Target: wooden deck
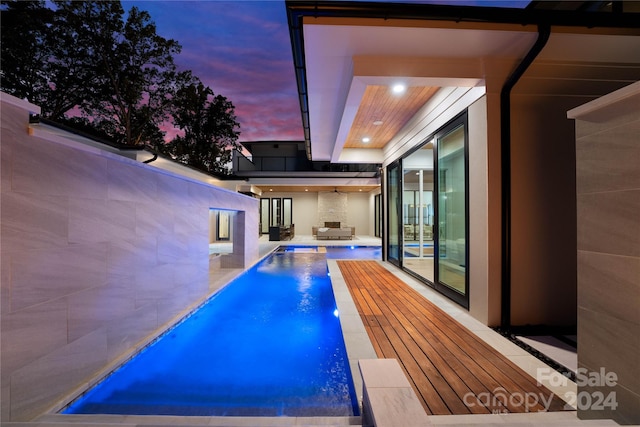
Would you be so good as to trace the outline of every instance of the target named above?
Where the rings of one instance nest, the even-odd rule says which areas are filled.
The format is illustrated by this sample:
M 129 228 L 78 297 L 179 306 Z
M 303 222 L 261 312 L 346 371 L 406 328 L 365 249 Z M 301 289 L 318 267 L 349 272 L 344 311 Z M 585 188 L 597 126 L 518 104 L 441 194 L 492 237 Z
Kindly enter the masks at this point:
M 375 261 L 354 260 L 337 262 L 379 358 L 395 358 L 399 361 L 428 414 L 437 415 L 453 415 L 479 413 L 513 413 L 563 410 L 565 402 L 546 388 L 490 346 Z

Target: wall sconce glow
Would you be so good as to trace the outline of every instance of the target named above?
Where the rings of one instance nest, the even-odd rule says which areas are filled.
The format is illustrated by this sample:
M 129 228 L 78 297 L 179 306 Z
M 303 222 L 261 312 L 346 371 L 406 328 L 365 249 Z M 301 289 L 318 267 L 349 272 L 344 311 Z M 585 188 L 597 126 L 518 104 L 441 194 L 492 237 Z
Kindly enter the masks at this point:
M 404 93 L 406 89 L 406 85 L 402 84 L 394 84 L 392 88 L 392 92 L 395 94 L 400 94 Z
M 370 142 L 370 138 L 368 137 L 364 137 L 363 139 L 362 137 L 362 142 L 365 143 L 366 143 Z

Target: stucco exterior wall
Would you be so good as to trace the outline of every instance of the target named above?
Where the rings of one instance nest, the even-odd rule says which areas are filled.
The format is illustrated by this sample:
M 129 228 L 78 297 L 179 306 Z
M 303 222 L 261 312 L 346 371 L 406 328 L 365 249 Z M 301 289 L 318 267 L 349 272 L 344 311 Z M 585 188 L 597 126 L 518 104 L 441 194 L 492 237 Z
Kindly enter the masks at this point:
M 244 267 L 258 260 L 258 200 L 171 173 L 57 135 L 47 136 L 28 126 L 29 111 L 36 112 L 39 108 L 2 93 L 1 188 L 1 367 L 2 421 L 32 419 L 53 406 L 63 403 L 65 398 L 163 330 L 210 294 L 209 235 L 209 208 L 237 210 L 233 255 L 229 255 L 224 264 L 231 267 Z
M 542 325 L 571 326 L 576 324 L 576 243 L 575 148 L 573 125 L 566 117 L 566 111 L 585 99 L 577 97 L 532 95 L 512 95 L 511 196 L 512 227 L 511 280 L 511 322 L 513 326 L 532 325 Z
M 497 297 L 499 306 L 499 294 L 493 294 L 490 288 L 489 275 L 489 258 L 496 255 L 488 250 L 489 245 L 488 210 L 488 190 L 487 111 L 486 96 L 471 105 L 468 110 L 469 154 L 469 187 L 468 191 L 469 209 L 469 284 L 469 311 L 472 316 L 486 325 L 496 321 L 498 313 L 492 318 L 490 301 Z

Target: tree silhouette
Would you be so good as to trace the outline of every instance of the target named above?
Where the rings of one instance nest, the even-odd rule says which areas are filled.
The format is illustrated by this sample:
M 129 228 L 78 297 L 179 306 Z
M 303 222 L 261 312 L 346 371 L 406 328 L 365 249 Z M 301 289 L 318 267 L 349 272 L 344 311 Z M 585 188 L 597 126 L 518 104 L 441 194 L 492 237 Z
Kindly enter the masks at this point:
M 236 120 L 233 104 L 221 95 L 215 95 L 211 89 L 198 80 L 178 90 L 174 101 L 175 111 L 173 116 L 175 125 L 184 132 L 184 136 L 178 136 L 170 143 L 165 146 L 165 152 L 181 162 L 202 170 L 213 173 L 228 174 L 233 149 L 241 147 L 237 141 L 239 134 L 239 124 Z
M 1 18 L 0 65 L 0 79 L 2 90 L 19 98 L 35 102 L 39 100 L 38 95 L 47 85 L 45 68 L 49 55 L 46 39 L 47 29 L 53 19 L 53 12 L 45 7 L 45 1 L 34 1 L 2 0 Z
M 236 147 L 239 133 L 233 104 L 223 96 L 216 95 L 189 71 L 178 72 L 173 57 L 181 52 L 179 42 L 159 36 L 148 12 L 132 7 L 126 15 L 120 1 L 88 1 L 54 0 L 50 3 L 39 1 L 2 0 L 2 51 L 1 84 L 4 91 L 39 105 L 44 117 L 88 130 L 118 143 L 135 146 L 150 145 L 182 162 L 209 172 L 228 172 L 226 166 L 231 158 L 231 148 Z M 161 126 L 171 121 L 185 132 L 167 144 Z
M 95 44 L 98 69 L 96 73 L 100 81 L 98 85 L 99 91 L 98 96 L 91 99 L 83 109 L 87 115 L 91 116 L 99 127 L 108 130 L 116 140 L 127 145 L 141 145 L 157 134 L 160 124 L 169 118 L 171 102 L 179 83 L 189 73 L 178 73 L 174 61 L 174 55 L 179 53 L 181 48 L 176 41 L 164 38 L 158 35 L 148 13 L 134 7 L 129 11 L 126 22 L 120 19 L 117 27 L 112 29 L 108 25 L 97 27 Z

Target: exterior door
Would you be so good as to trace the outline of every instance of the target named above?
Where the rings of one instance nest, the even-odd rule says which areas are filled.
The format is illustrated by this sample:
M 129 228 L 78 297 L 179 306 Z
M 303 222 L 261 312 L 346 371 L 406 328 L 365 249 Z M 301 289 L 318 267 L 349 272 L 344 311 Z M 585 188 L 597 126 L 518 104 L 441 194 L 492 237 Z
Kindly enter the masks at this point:
M 437 192 L 436 203 L 437 224 L 436 239 L 435 287 L 463 306 L 468 307 L 468 252 L 468 161 L 466 114 L 456 119 L 436 135 L 436 172 L 435 176 Z
M 269 234 L 270 218 L 270 198 L 260 198 L 260 234 Z
M 388 231 L 387 248 L 387 260 L 396 266 L 401 266 L 402 260 L 402 246 L 400 228 L 401 224 L 400 220 L 401 216 L 402 204 L 401 192 L 402 188 L 402 171 L 400 161 L 397 161 L 388 166 L 387 171 L 388 217 L 387 227 Z

